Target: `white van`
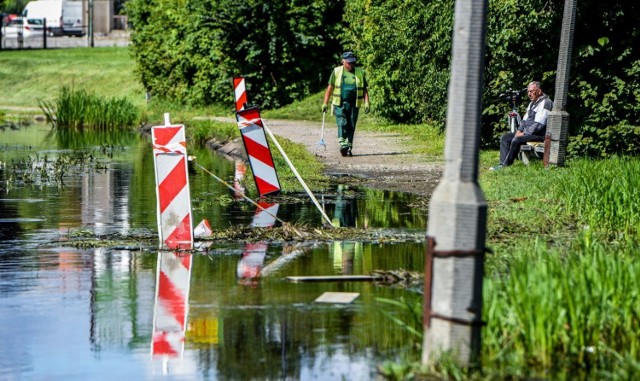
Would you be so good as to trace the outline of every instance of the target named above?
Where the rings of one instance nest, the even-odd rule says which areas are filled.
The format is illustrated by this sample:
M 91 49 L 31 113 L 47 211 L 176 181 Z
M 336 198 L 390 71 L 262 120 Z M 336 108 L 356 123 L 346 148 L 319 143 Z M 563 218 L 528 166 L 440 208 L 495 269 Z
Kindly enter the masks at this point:
M 71 35 L 84 36 L 82 4 L 82 0 L 38 0 L 28 2 L 21 16 L 31 18 L 46 19 L 47 29 L 50 36 Z
M 62 1 L 63 5 L 62 7 L 63 11 L 62 15 L 63 19 L 63 35 L 80 36 L 84 36 L 83 12 L 82 1 L 68 1 Z M 44 1 L 46 0 L 39 0 Z

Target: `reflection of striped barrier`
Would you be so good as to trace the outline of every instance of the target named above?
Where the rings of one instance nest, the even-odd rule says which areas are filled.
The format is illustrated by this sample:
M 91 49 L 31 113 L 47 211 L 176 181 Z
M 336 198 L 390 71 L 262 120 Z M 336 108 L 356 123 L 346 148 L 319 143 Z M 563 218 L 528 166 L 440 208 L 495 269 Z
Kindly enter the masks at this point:
M 278 194 L 281 189 L 264 129 L 263 123 L 257 108 L 249 108 L 235 112 L 237 120 L 249 161 L 260 197 L 271 194 Z
M 242 77 L 234 77 L 233 82 L 235 101 L 235 107 L 237 112 L 244 109 L 247 103 L 247 96 L 245 84 L 245 79 Z
M 256 278 L 260 275 L 260 272 L 264 264 L 265 255 L 269 245 L 265 243 L 257 243 L 255 244 L 247 244 L 244 249 L 243 256 L 239 262 L 237 268 L 237 277 L 245 279 Z
M 259 207 L 257 208 L 252 221 L 251 226 L 254 227 L 271 227 L 275 225 L 278 210 L 279 208 L 279 204 L 270 204 L 263 201 L 258 202 Z
M 233 195 L 235 199 L 242 199 L 245 192 L 245 188 L 241 185 L 240 181 L 244 178 L 246 171 L 246 167 L 244 162 L 240 160 L 235 160 L 235 172 L 234 176 L 233 187 L 235 190 Z
M 184 248 L 189 250 L 193 245 L 191 205 L 187 171 L 187 158 L 185 134 L 183 125 L 172 126 L 168 125 L 168 115 L 166 115 L 166 125 L 153 127 L 152 132 L 157 200 L 158 230 L 161 244 L 170 249 Z
M 192 255 L 181 256 L 177 253 L 171 252 L 158 252 L 156 292 L 154 311 L 152 349 L 152 355 L 157 356 L 181 357 L 184 350 L 185 333 L 187 318 L 189 289 Z

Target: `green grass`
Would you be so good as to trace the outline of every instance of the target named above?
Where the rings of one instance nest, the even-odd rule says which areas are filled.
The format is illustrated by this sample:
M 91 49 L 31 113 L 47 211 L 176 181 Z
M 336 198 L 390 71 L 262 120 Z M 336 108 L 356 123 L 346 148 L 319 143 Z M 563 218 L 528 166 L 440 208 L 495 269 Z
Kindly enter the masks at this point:
M 599 371 L 614 371 L 618 366 L 618 360 L 612 353 L 621 353 L 637 359 L 640 354 L 640 340 L 636 334 L 640 326 L 640 265 L 636 259 L 640 246 L 636 243 L 609 243 L 596 239 L 587 231 L 573 242 L 574 247 L 570 250 L 549 249 L 543 240 L 536 240 L 513 255 L 510 262 L 508 275 L 490 272 L 485 280 L 484 296 L 485 320 L 489 322 L 485 330 L 482 355 L 485 363 L 496 373 L 525 375 L 530 377 L 573 369 L 575 373 L 585 372 L 590 366 Z
M 275 110 L 265 110 L 261 115 L 266 119 L 282 119 L 295 120 L 318 121 L 322 120 L 321 104 L 323 103 L 324 91 L 323 91 L 300 100 L 296 101 L 291 104 Z M 327 117 L 329 117 L 329 113 L 327 113 Z
M 138 107 L 145 105 L 144 90 L 134 75 L 134 62 L 129 54 L 128 48 L 116 47 L 107 48 L 88 48 L 4 51 L 0 55 L 0 84 L 8 96 L 3 96 L 0 106 L 27 107 L 37 107 L 39 100 L 52 102 L 64 86 L 71 86 L 77 89 L 83 89 L 107 98 L 116 97 L 125 97 Z

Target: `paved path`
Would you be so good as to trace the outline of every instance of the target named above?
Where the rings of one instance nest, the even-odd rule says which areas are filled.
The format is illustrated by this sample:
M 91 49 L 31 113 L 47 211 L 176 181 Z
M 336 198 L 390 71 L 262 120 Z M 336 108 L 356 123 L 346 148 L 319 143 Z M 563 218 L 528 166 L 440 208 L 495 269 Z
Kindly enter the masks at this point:
M 353 176 L 358 178 L 363 185 L 383 189 L 402 191 L 423 195 L 430 195 L 441 176 L 443 163 L 428 162 L 420 155 L 411 153 L 408 146 L 408 138 L 399 134 L 377 133 L 357 130 L 354 138 L 353 157 L 344 157 L 340 155 L 337 139 L 337 128 L 332 117 L 326 117 L 324 140 L 327 148 L 318 145 L 321 139 L 321 122 L 274 120 L 264 119 L 265 125 L 276 135 L 304 145 L 307 149 L 326 165 L 327 173 L 336 176 Z M 234 121 L 229 118 L 215 118 L 219 120 Z

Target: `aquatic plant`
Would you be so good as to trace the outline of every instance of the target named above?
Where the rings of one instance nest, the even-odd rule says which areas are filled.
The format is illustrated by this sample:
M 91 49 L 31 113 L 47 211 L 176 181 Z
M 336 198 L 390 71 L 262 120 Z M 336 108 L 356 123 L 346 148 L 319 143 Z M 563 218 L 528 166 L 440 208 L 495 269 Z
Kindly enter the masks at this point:
M 64 178 L 67 176 L 91 171 L 99 173 L 108 170 L 107 163 L 95 156 L 93 152 L 89 151 L 81 151 L 77 152 L 66 152 L 51 156 L 47 154 L 42 156 L 38 153 L 19 160 L 13 160 L 5 165 L 1 174 L 3 179 L 0 183 L 0 189 L 8 189 L 14 187 L 34 185 L 53 185 L 60 186 L 64 184 Z
M 422 311 L 423 313 L 422 303 L 411 303 L 402 298 L 399 300 L 378 297 L 374 299 L 382 306 L 388 306 L 392 309 L 388 310 L 383 308 L 380 310 L 385 317 L 409 332 L 418 338 L 422 340 Z
M 52 124 L 54 128 L 62 130 L 82 131 L 86 129 L 105 131 L 114 130 L 131 127 L 138 122 L 138 110 L 132 103 L 125 98 L 112 98 L 106 99 L 83 90 L 77 90 L 64 86 L 61 90 L 59 95 L 53 102 L 39 101 L 39 106 L 45 115 L 48 122 Z

